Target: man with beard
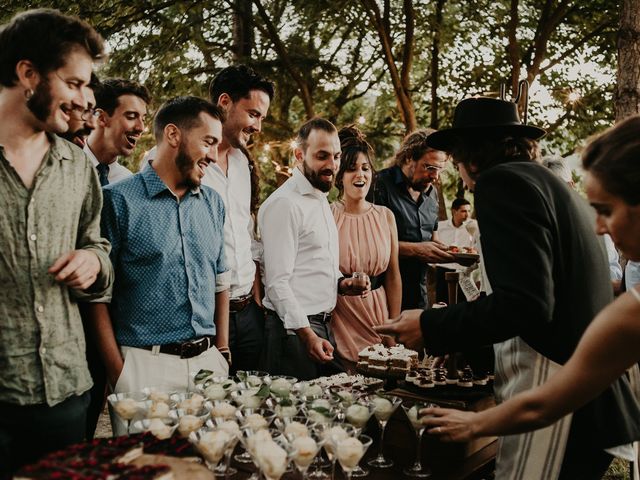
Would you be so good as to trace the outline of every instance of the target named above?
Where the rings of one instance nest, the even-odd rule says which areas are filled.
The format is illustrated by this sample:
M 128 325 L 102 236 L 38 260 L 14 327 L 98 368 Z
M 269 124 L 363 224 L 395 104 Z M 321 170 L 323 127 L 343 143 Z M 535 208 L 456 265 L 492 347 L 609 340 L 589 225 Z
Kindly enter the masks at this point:
M 331 313 L 335 306 L 337 294 L 350 295 L 367 294 L 370 284 L 364 290 L 355 287 L 352 279 L 343 277 L 339 270 L 338 233 L 327 199 L 340 164 L 341 148 L 337 130 L 331 122 L 316 117 L 304 124 L 299 131 L 294 152 L 297 164 L 292 176 L 265 201 L 258 214 L 258 225 L 262 235 L 265 288 L 264 305 L 267 309 L 265 340 L 261 364 L 266 371 L 272 374 L 291 375 L 299 379 L 311 379 L 342 370 L 340 362 L 334 358 L 335 341 L 330 328 Z
M 110 293 L 113 278 L 108 242 L 100 236 L 99 222 L 102 199 L 97 177 L 82 151 L 54 134 L 66 133 L 72 110 L 87 110 L 86 89 L 91 77 L 92 63 L 103 56 L 103 40 L 87 23 L 54 10 L 42 9 L 21 13 L 0 28 L 0 210 L 0 338 L 0 477 L 9 477 L 20 465 L 33 461 L 45 453 L 82 440 L 90 378 L 85 359 L 85 343 L 77 301 L 102 297 Z
M 102 187 L 129 177 L 133 174 L 125 167 L 118 162 L 118 156 L 126 157 L 132 154 L 139 139 L 145 128 L 144 123 L 148 105 L 151 99 L 149 92 L 143 85 L 124 79 L 107 79 L 101 83 L 95 91 L 96 107 L 98 114 L 96 127 L 90 134 L 84 149 L 98 172 Z
M 218 350 L 228 348 L 228 284 L 225 278 L 224 243 L 224 206 L 219 194 L 201 183 L 207 164 L 216 161 L 218 144 L 221 139 L 223 110 L 207 101 L 196 97 L 179 97 L 169 101 L 160 108 L 153 123 L 158 153 L 150 167 L 125 180 L 104 187 L 105 200 L 102 215 L 102 230 L 112 244 L 111 258 L 116 272 L 112 303 L 91 304 L 91 319 L 109 382 L 114 392 L 135 391 L 150 385 L 166 391 L 186 391 L 194 387 L 190 374 L 201 369 L 210 370 L 223 377 L 229 373 L 227 363 Z M 112 425 L 117 435 L 125 433 L 124 424 L 112 414 Z
M 89 135 L 96 127 L 96 118 L 99 113 L 95 108 L 96 103 L 95 99 L 94 90 L 99 86 L 99 80 L 95 73 L 92 73 L 90 82 L 85 92 L 85 96 L 87 100 L 87 109 L 76 108 L 70 113 L 69 128 L 65 133 L 60 134 L 61 137 L 77 145 L 84 150 L 86 144 L 86 140 Z
M 435 130 L 419 130 L 406 137 L 395 156 L 396 165 L 381 171 L 378 175 L 374 189 L 374 203 L 385 206 L 394 213 L 398 230 L 400 266 L 402 281 L 402 309 L 417 308 L 424 308 L 428 305 L 426 276 L 428 263 L 444 263 L 453 261 L 452 255 L 446 252 L 446 246 L 438 241 L 437 233 L 439 208 L 437 191 L 434 185 L 447 159 L 446 153 L 427 147 L 427 138 Z
M 495 354 L 495 374 L 494 391 L 499 402 L 544 383 L 570 358 L 584 331 L 598 312 L 612 300 L 605 247 L 593 232 L 594 216 L 587 203 L 549 170 L 540 164 L 538 139 L 544 135 L 544 129 L 520 123 L 516 104 L 495 98 L 475 97 L 463 100 L 456 106 L 452 127 L 433 134 L 428 142 L 431 147 L 450 152 L 464 182 L 474 193 L 480 238 L 481 267 L 487 296 L 445 308 L 403 311 L 399 317 L 375 328 L 380 334 L 389 334 L 411 348 L 424 348 L 435 354 L 493 344 Z M 638 438 L 640 427 L 640 412 L 627 376 L 623 376 L 599 396 L 573 413 L 538 431 L 500 437 L 495 478 L 541 479 L 601 479 L 614 455 L 634 458 L 630 443 Z

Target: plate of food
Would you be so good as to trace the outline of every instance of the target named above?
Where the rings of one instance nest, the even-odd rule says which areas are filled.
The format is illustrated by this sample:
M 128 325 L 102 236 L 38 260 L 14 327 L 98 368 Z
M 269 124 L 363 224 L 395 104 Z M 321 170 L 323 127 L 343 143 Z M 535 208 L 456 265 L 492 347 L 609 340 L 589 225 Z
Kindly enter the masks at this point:
M 472 247 L 459 247 L 451 244 L 447 250 L 455 259 L 456 262 L 462 265 L 468 266 L 473 264 L 477 262 L 480 257 L 476 249 Z

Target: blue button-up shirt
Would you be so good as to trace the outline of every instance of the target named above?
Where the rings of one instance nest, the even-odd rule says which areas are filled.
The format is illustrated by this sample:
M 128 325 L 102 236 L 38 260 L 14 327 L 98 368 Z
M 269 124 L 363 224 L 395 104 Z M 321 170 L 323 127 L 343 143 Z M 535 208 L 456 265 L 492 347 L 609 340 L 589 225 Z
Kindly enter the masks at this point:
M 112 243 L 111 258 L 115 271 L 115 280 L 110 312 L 114 324 L 116 340 L 121 345 L 137 347 L 149 345 L 158 345 L 188 340 L 205 335 L 215 335 L 214 320 L 216 277 L 227 270 L 224 258 L 224 206 L 221 198 L 215 191 L 207 187 L 192 190 L 179 200 L 160 179 L 153 168 L 148 168 L 130 178 L 104 187 L 104 205 L 102 213 L 102 233 Z
M 374 203 L 385 206 L 393 212 L 396 222 L 399 241 L 414 242 L 432 241 L 433 232 L 438 229 L 438 216 L 439 210 L 437 192 L 435 188 L 431 187 L 421 194 L 416 201 L 411 197 L 406 180 L 399 166 L 393 166 L 380 172 L 377 176 L 374 192 Z M 400 258 L 399 265 L 402 281 L 402 309 L 423 308 L 428 305 L 426 282 L 427 265 L 413 258 Z

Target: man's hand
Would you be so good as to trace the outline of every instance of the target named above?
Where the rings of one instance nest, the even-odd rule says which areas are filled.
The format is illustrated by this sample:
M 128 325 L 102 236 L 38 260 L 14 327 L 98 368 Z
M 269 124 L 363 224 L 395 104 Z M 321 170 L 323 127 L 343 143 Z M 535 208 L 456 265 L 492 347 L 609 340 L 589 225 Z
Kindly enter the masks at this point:
M 48 271 L 50 274 L 55 275 L 55 280 L 66 285 L 70 288 L 81 290 L 87 289 L 95 282 L 100 271 L 100 262 L 96 254 L 88 250 L 81 249 L 71 251 L 64 254 L 55 261 Z
M 425 263 L 441 263 L 454 262 L 455 260 L 452 254 L 447 251 L 448 246 L 438 241 L 429 241 L 427 242 L 422 242 L 416 243 L 414 248 L 415 256 Z
M 442 441 L 467 442 L 477 437 L 475 433 L 477 425 L 477 420 L 478 414 L 474 412 L 462 411 L 453 409 L 435 408 L 428 408 L 420 411 L 421 419 L 421 423 L 426 426 L 429 434 L 439 436 Z
M 371 284 L 370 279 L 366 274 L 364 277 L 364 283 L 361 279 L 348 278 L 346 277 L 341 280 L 338 286 L 338 293 L 342 295 L 367 297 L 371 291 Z
M 420 325 L 420 317 L 423 311 L 419 309 L 409 310 L 401 312 L 400 316 L 394 319 L 387 319 L 383 325 L 373 327 L 374 330 L 381 335 L 388 335 L 394 338 L 396 342 L 403 344 L 407 347 L 415 350 L 419 350 L 423 348 L 423 342 L 422 333 Z
M 334 349 L 330 342 L 325 339 L 318 336 L 310 327 L 299 329 L 296 332 L 303 342 L 310 357 L 317 363 L 325 363 L 333 360 L 333 353 Z

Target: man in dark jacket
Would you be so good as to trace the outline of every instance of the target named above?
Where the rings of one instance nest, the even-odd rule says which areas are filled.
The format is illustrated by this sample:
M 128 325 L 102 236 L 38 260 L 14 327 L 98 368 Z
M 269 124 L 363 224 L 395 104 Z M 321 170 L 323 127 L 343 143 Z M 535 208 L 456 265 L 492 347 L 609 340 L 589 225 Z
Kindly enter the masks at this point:
M 420 344 L 437 353 L 493 344 L 496 355 L 495 397 L 500 401 L 545 382 L 571 355 L 585 329 L 597 313 L 612 300 L 605 249 L 593 230 L 593 215 L 585 201 L 536 161 L 539 154 L 536 140 L 545 134 L 543 130 L 519 123 L 515 103 L 489 98 L 473 98 L 462 101 L 456 108 L 453 128 L 434 133 L 428 138 L 431 147 L 451 153 L 466 184 L 474 190 L 487 296 L 473 302 L 459 304 L 445 309 L 407 311 L 379 331 L 395 335 L 402 343 Z M 640 433 L 640 411 L 626 379 L 622 378 L 593 401 L 549 427 L 533 432 L 501 438 L 495 478 L 552 479 L 599 479 L 606 470 L 614 454 L 621 454 Z

